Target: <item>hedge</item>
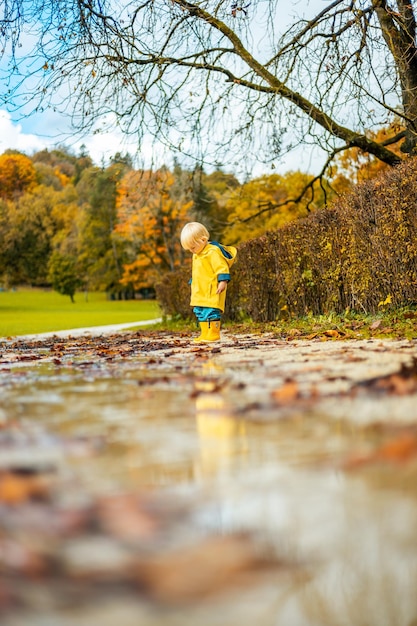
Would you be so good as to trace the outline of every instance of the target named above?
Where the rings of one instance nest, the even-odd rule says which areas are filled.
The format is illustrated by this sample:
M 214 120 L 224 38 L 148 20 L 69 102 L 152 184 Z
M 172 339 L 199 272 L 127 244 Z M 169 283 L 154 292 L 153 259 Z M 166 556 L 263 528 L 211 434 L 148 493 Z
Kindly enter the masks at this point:
M 343 313 L 347 308 L 368 313 L 376 312 L 380 303 L 390 298 L 395 307 L 417 301 L 417 158 L 413 158 L 376 178 L 358 185 L 353 193 L 342 197 L 330 208 L 317 211 L 306 218 L 292 222 L 238 246 L 238 259 L 232 270 L 232 280 L 228 288 L 226 318 L 237 319 L 242 315 L 248 315 L 255 321 L 274 321 L 284 313 L 296 316 L 334 312 Z M 156 287 L 157 296 L 165 313 L 190 317 L 188 280 L 190 276 L 190 266 L 165 277 L 161 284 Z

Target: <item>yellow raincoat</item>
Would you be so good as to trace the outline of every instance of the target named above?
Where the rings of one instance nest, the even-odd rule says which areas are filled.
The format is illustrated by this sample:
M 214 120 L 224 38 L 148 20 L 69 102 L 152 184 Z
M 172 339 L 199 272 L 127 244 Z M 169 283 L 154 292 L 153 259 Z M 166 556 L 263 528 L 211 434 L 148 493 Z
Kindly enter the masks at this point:
M 226 289 L 220 294 L 216 294 L 218 282 L 225 280 L 229 282 L 230 278 L 229 269 L 236 259 L 237 251 L 235 247 L 222 245 L 215 242 L 208 242 L 199 254 L 193 254 L 192 267 L 191 298 L 190 306 L 197 307 L 210 307 L 219 309 L 224 312 L 226 293 Z

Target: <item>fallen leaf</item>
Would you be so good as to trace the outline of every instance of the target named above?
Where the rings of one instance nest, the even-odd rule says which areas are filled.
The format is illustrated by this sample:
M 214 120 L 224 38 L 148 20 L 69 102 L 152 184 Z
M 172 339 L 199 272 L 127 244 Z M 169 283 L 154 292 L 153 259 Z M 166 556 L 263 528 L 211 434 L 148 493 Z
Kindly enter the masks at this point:
M 404 433 L 397 437 L 387 442 L 378 449 L 375 453 L 377 457 L 383 460 L 395 461 L 399 462 L 403 461 L 407 461 L 413 457 L 417 456 L 417 436 L 413 433 Z
M 417 457 L 417 437 L 415 433 L 409 432 L 402 433 L 396 437 L 384 443 L 377 449 L 365 454 L 353 454 L 345 461 L 343 465 L 346 470 L 356 469 L 367 465 L 384 462 L 399 463 L 403 463 Z
M 110 496 L 101 498 L 98 503 L 98 509 L 100 522 L 104 530 L 122 539 L 130 540 L 148 538 L 155 534 L 158 526 L 158 521 L 146 508 L 136 495 L 130 494 L 117 494 Z
M 375 392 L 384 393 L 395 395 L 405 395 L 417 392 L 417 358 L 413 357 L 411 364 L 401 364 L 399 371 L 390 374 L 361 381 L 354 386 L 352 390 L 359 389 L 363 389 L 370 390 Z
M 367 360 L 363 357 L 352 355 L 347 355 L 345 359 L 346 362 L 359 362 Z
M 298 383 L 292 379 L 287 379 L 281 388 L 273 390 L 271 393 L 272 398 L 276 401 L 283 404 L 292 402 L 300 397 L 300 393 Z
M 337 338 L 337 337 L 341 336 L 341 333 L 339 331 L 332 329 L 331 330 L 327 330 L 323 333 L 325 336 Z
M 47 483 L 41 477 L 28 475 L 28 476 L 15 475 L 12 473 L 4 473 L 0 475 L 0 502 L 12 505 L 16 505 L 31 499 L 46 499 L 49 495 L 49 488 Z
M 8 571 L 32 578 L 41 576 L 47 572 L 48 568 L 48 563 L 44 556 L 38 552 L 36 548 L 30 545 L 30 540 L 26 540 L 17 541 L 13 539 L 5 538 L 0 538 L 0 557 L 2 569 Z
M 417 312 L 405 312 L 403 315 L 404 319 L 409 319 L 416 318 L 417 316 Z
M 380 327 L 382 323 L 382 321 L 380 320 L 376 320 L 369 326 L 370 330 L 374 330 Z

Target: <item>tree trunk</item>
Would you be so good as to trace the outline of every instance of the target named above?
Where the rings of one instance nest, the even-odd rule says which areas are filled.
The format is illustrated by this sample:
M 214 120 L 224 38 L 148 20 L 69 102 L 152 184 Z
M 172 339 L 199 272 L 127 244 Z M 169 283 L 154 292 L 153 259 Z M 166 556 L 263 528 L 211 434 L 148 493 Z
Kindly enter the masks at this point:
M 417 154 L 417 51 L 415 43 L 416 33 L 416 23 L 412 5 L 410 0 L 397 0 L 398 11 L 392 10 L 385 0 L 373 0 L 373 5 L 381 28 L 382 34 L 394 60 L 401 88 L 404 121 L 406 127 L 405 140 L 400 148 L 403 152 L 412 155 Z

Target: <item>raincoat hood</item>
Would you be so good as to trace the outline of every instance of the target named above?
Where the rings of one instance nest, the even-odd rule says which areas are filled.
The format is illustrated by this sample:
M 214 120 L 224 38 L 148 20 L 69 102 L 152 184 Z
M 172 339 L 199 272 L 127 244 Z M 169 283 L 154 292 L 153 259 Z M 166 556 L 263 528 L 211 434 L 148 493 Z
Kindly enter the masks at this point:
M 208 244 L 210 244 L 219 248 L 222 253 L 228 264 L 229 268 L 232 266 L 236 259 L 237 255 L 237 250 L 235 247 L 231 246 L 226 246 L 215 241 L 209 241 Z

